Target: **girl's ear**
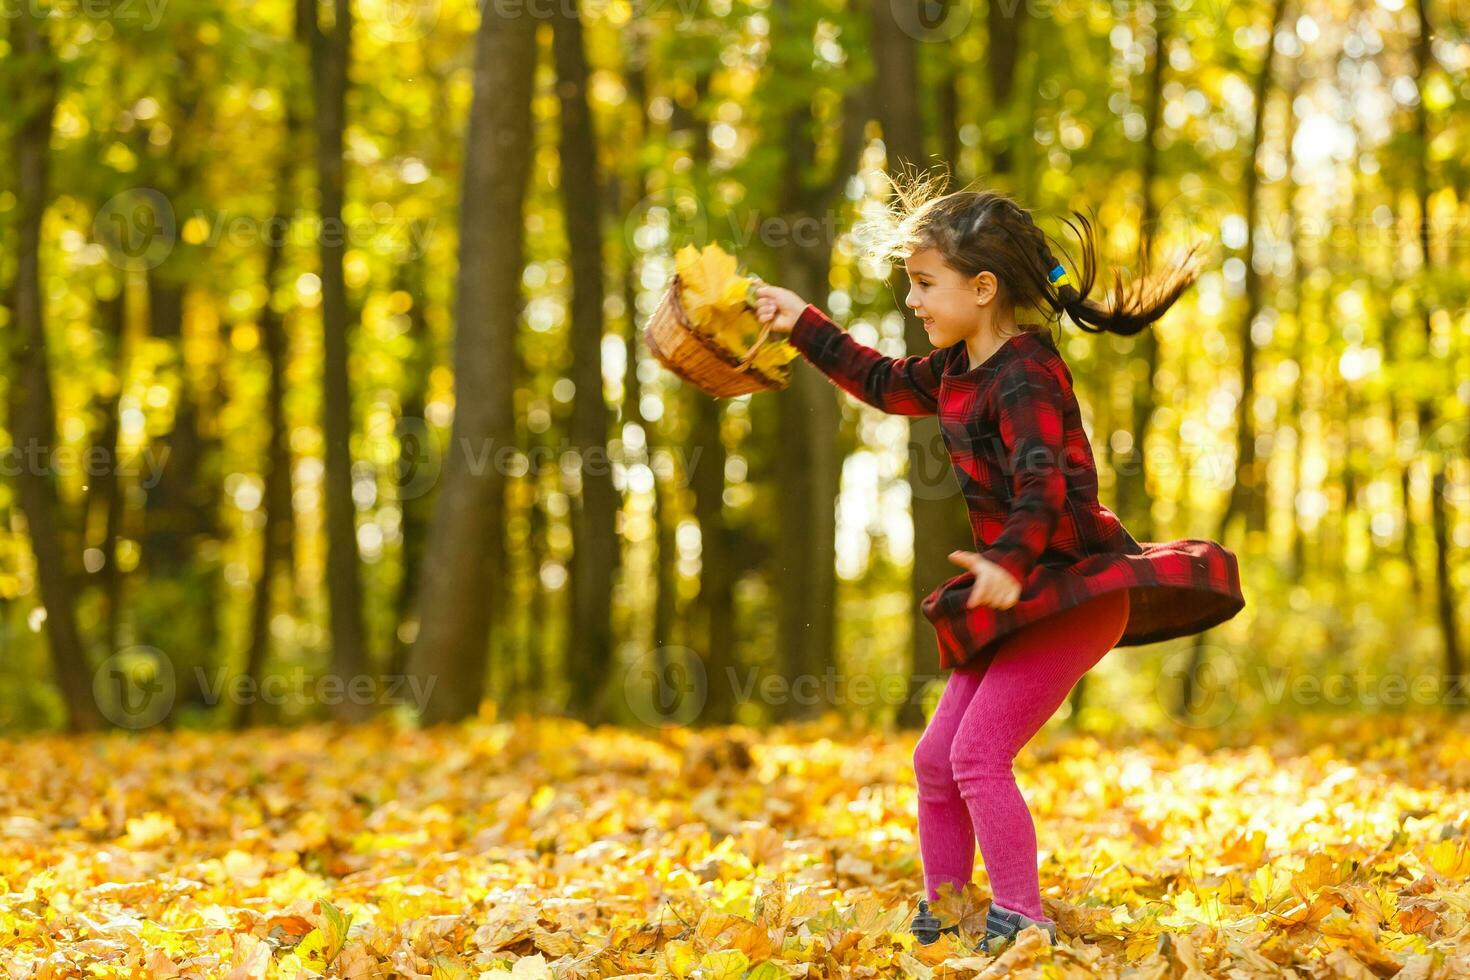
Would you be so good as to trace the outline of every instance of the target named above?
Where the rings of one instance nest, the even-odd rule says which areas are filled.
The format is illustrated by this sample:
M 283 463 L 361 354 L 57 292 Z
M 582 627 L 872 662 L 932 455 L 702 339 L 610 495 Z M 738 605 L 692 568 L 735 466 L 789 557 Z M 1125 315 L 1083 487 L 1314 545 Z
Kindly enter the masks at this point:
M 995 298 L 998 288 L 998 281 L 993 273 L 989 271 L 983 271 L 970 279 L 970 281 L 976 292 L 976 303 L 981 306 L 989 304 Z

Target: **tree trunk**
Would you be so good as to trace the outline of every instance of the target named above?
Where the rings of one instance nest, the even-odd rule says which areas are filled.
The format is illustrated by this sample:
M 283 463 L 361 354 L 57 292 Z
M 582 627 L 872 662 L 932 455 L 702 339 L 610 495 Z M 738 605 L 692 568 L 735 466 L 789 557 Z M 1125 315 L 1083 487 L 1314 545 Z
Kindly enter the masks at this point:
M 189 375 L 183 331 L 186 289 L 166 263 L 146 273 L 149 331 L 152 338 L 168 344 L 178 373 L 172 427 L 153 447 L 157 458 L 167 461 L 145 497 L 140 572 L 148 587 L 137 594 L 143 605 L 133 611 L 141 641 L 157 650 L 170 662 L 178 685 L 175 698 L 162 723 L 172 726 L 180 708 L 208 704 L 200 679 L 217 655 L 217 606 L 212 573 L 197 557 L 201 543 L 218 539 L 218 486 L 206 477 L 206 462 L 212 448 L 203 431 L 201 407 Z
M 781 490 L 779 537 L 775 550 L 779 578 L 778 651 L 790 692 L 785 702 L 775 706 L 778 719 L 793 720 L 817 716 L 824 706 L 820 696 L 825 672 L 835 668 L 836 584 L 835 563 L 835 512 L 840 483 L 840 462 L 835 435 L 840 421 L 839 405 L 831 384 L 818 370 L 797 368 L 787 389 L 777 394 L 782 444 L 775 466 Z M 793 251 L 784 265 L 790 288 L 813 303 L 826 306 L 829 263 L 826 254 Z
M 66 706 L 68 727 L 73 731 L 95 730 L 105 724 L 93 695 L 92 674 L 75 617 L 73 589 L 58 521 L 59 501 L 49 465 L 56 441 L 40 267 L 41 223 L 47 203 L 50 135 L 59 85 L 43 21 L 26 9 L 13 22 L 13 50 L 39 67 L 16 102 L 20 118 L 14 134 L 14 156 L 17 179 L 16 272 L 11 300 L 16 334 L 9 424 L 15 444 L 28 454 L 35 451 L 15 476 L 19 505 L 25 517 L 35 561 L 56 682 Z
M 284 411 L 290 345 L 284 313 L 276 307 L 274 296 L 284 263 L 284 251 L 296 194 L 293 180 L 301 142 L 301 125 L 294 107 L 294 94 L 288 87 L 283 93 L 286 108 L 281 159 L 277 162 L 275 217 L 266 227 L 283 229 L 279 236 L 267 236 L 264 278 L 267 299 L 260 312 L 261 342 L 268 369 L 265 408 L 268 442 L 263 503 L 265 520 L 261 531 L 259 576 L 253 591 L 249 641 L 244 672 L 249 691 L 260 691 L 269 650 L 273 584 L 277 567 L 289 567 L 294 526 L 290 434 Z M 263 721 L 264 710 L 261 697 L 235 706 L 232 722 L 236 730 Z
M 200 559 L 200 546 L 221 539 L 218 517 L 221 487 L 209 464 L 218 458 L 219 441 L 206 435 L 211 417 L 201 397 L 211 385 L 192 380 L 184 333 L 189 286 L 194 270 L 182 252 L 185 246 L 169 238 L 163 262 L 146 270 L 147 331 L 166 346 L 176 379 L 171 427 L 152 447 L 156 459 L 165 463 L 152 486 L 145 486 L 138 578 L 147 585 L 132 591 L 129 615 L 136 624 L 138 641 L 152 647 L 172 665 L 177 688 L 162 723 L 171 727 L 181 709 L 209 707 L 202 680 L 207 669 L 219 666 L 217 579 L 220 563 Z M 195 125 L 203 99 L 196 79 L 194 50 L 186 43 L 171 52 L 168 123 L 174 135 L 167 153 L 154 148 L 141 179 L 153 184 L 174 209 L 186 212 L 199 190 L 199 134 Z
M 724 518 L 725 469 L 727 453 L 721 437 L 722 402 L 701 392 L 692 391 L 694 418 L 691 442 L 700 455 L 687 473 L 694 496 L 695 515 L 701 530 L 699 609 L 705 651 L 706 699 L 697 721 L 709 725 L 729 724 L 735 718 L 735 690 L 731 675 L 738 670 L 733 593 L 736 578 L 731 543 L 731 531 Z
M 603 213 L 594 126 L 588 103 L 588 72 L 582 26 L 575 0 L 570 0 L 554 20 L 553 45 L 561 113 L 561 172 L 560 181 L 572 278 L 570 342 L 575 395 L 570 422 L 572 444 L 581 457 L 580 494 L 573 494 L 573 555 L 571 573 L 572 628 L 567 660 L 571 684 L 570 708 L 574 714 L 595 723 L 607 720 L 608 681 L 612 674 L 614 651 L 611 598 L 620 555 L 616 524 L 620 503 L 608 460 L 609 413 L 604 393 L 602 355 L 604 289 L 601 223 Z
M 418 601 L 420 623 L 410 658 L 411 672 L 432 686 L 422 718 L 432 724 L 475 715 L 483 693 L 490 632 L 497 615 L 494 586 L 504 564 L 503 513 L 504 475 L 494 462 L 502 447 L 515 445 L 512 391 L 507 376 L 515 359 L 514 341 L 520 308 L 523 206 L 532 152 L 531 102 L 533 69 L 536 61 L 535 18 L 486 4 L 478 32 L 473 96 L 466 142 L 454 351 L 456 402 L 452 430 L 426 550 Z
M 401 573 L 395 601 L 397 627 L 394 632 L 389 670 L 390 676 L 402 676 L 406 670 L 411 643 L 410 626 L 414 619 L 413 603 L 420 582 L 431 501 L 429 481 L 434 471 L 425 468 L 430 447 L 426 413 L 429 376 L 435 361 L 427 317 L 428 298 L 425 259 L 420 254 L 406 271 L 403 287 L 410 297 L 408 337 L 412 353 L 405 367 L 404 386 L 401 395 L 398 431 L 400 449 L 396 476 L 397 496 L 401 517 Z
M 352 27 L 351 0 L 331 0 L 332 23 L 323 29 L 315 13 L 310 23 L 311 61 L 315 111 L 316 161 L 319 189 L 321 228 L 319 240 L 322 332 L 322 431 L 324 446 L 324 499 L 327 546 L 325 567 L 332 651 L 330 672 L 345 685 L 368 672 L 369 663 L 363 615 L 350 442 L 353 428 L 352 399 L 348 361 L 349 312 L 344 271 L 346 236 L 342 221 L 344 194 L 344 164 L 343 145 Z M 372 715 L 372 706 L 344 696 L 334 706 L 333 716 L 345 721 L 361 721 Z
M 635 423 L 642 429 L 650 468 L 654 469 L 652 516 L 655 532 L 655 570 L 652 626 L 650 638 L 656 678 L 665 678 L 669 663 L 667 647 L 686 638 L 674 632 L 680 623 L 677 554 L 675 536 L 677 513 L 675 485 L 678 475 L 666 485 L 657 475 L 657 454 L 668 449 L 657 427 L 641 416 L 642 385 L 637 373 L 643 348 L 642 323 L 637 304 L 639 294 L 638 255 L 629 227 L 624 225 L 622 287 L 627 324 L 626 361 L 621 421 Z M 631 110 L 627 119 L 625 159 L 629 160 L 629 172 L 623 180 L 618 219 L 625 222 L 630 215 L 634 215 L 648 191 L 645 170 L 637 156 L 646 136 L 643 125 L 646 115 L 647 86 L 645 59 L 639 34 L 628 34 L 624 73 Z
M 1431 525 L 1435 549 L 1435 606 L 1443 644 L 1444 704 L 1456 710 L 1463 710 L 1463 659 L 1456 614 L 1456 604 L 1450 566 L 1451 543 L 1446 505 L 1447 480 L 1445 456 L 1449 446 L 1427 446 L 1426 459 L 1430 480 Z M 1418 0 L 1418 35 L 1415 49 L 1416 79 L 1420 80 L 1420 96 L 1415 109 L 1416 151 L 1415 186 L 1419 216 L 1418 238 L 1421 266 L 1421 307 L 1426 356 L 1432 356 L 1433 334 L 1432 318 L 1433 298 L 1425 295 L 1433 270 L 1429 215 L 1430 177 L 1428 170 L 1429 123 L 1423 81 L 1430 68 L 1432 31 L 1428 0 Z M 1417 407 L 1418 434 L 1422 443 L 1434 421 L 1434 406 L 1431 398 L 1420 398 Z
M 118 639 L 121 577 L 117 567 L 117 542 L 120 535 L 124 501 L 123 488 L 120 476 L 119 443 L 120 429 L 119 406 L 122 391 L 125 387 L 130 357 L 126 303 L 126 277 L 120 275 L 117 294 L 98 302 L 99 333 L 112 344 L 114 383 L 110 390 L 98 393 L 94 401 L 94 410 L 100 421 L 94 448 L 108 459 L 108 465 L 90 479 L 84 509 L 84 536 L 89 550 L 95 551 L 96 559 L 87 563 L 91 580 L 102 596 L 103 650 L 115 650 Z
M 953 547 L 971 548 L 975 542 L 935 416 L 909 419 L 908 460 L 914 551 L 910 584 L 911 631 L 910 684 L 922 684 L 936 673 L 938 661 L 937 633 L 919 609 L 923 598 L 958 571 L 946 557 Z M 914 38 L 901 30 L 890 0 L 875 0 L 872 9 L 872 49 L 881 85 L 876 86 L 875 111 L 884 136 L 889 171 L 898 171 L 904 162 L 922 160 L 922 135 L 918 124 L 921 114 Z M 896 723 L 903 728 L 922 728 L 927 720 L 915 689 L 899 708 Z M 909 353 L 923 353 L 928 347 L 926 335 L 919 320 L 904 309 L 905 343 Z M 891 289 L 899 297 L 908 291 L 906 271 L 900 266 L 893 270 Z
M 923 169 L 926 161 L 923 145 L 922 115 L 915 39 L 902 29 L 896 5 L 905 4 L 913 8 L 906 16 L 917 23 L 917 10 L 924 0 L 871 0 L 870 37 L 875 78 L 872 109 L 881 126 L 890 172 L 898 172 L 907 164 Z
M 1246 533 L 1252 530 L 1253 515 L 1261 514 L 1264 500 L 1264 466 L 1255 455 L 1255 428 L 1253 411 L 1255 364 L 1255 348 L 1251 327 L 1262 306 L 1262 282 L 1254 261 L 1255 230 L 1261 221 L 1261 208 L 1259 192 L 1259 157 L 1263 140 L 1265 108 L 1272 81 L 1274 41 L 1286 9 L 1286 0 L 1273 0 L 1273 9 L 1263 61 L 1254 82 L 1254 125 L 1244 175 L 1245 207 L 1247 218 L 1247 238 L 1244 246 L 1246 307 L 1238 333 L 1241 362 L 1241 391 L 1236 413 L 1236 478 L 1214 537 L 1223 542 L 1235 517 L 1244 517 Z M 1203 666 L 1205 633 L 1196 635 L 1187 669 L 1181 679 L 1180 697 L 1174 709 L 1179 717 L 1189 717 L 1196 702 L 1196 681 Z
M 937 116 L 939 120 L 940 138 L 944 160 L 957 183 L 963 182 L 966 172 L 961 163 L 963 148 L 960 138 L 960 93 L 959 89 L 961 70 L 958 66 L 952 68 L 941 84 L 938 94 Z
M 1303 484 L 1303 436 L 1302 432 L 1304 365 L 1307 350 L 1305 339 L 1307 274 L 1305 270 L 1304 247 L 1300 232 L 1302 221 L 1298 210 L 1294 173 L 1297 160 L 1294 148 L 1296 131 L 1295 113 L 1291 113 L 1286 134 L 1287 152 L 1287 203 L 1292 254 L 1292 288 L 1295 328 L 1290 356 L 1298 371 L 1296 383 L 1292 385 L 1277 431 L 1289 424 L 1296 432 L 1296 444 L 1292 460 L 1287 525 L 1288 538 L 1285 552 L 1289 577 L 1299 581 L 1305 574 L 1304 536 L 1296 516 L 1296 500 Z M 1289 103 L 1293 103 L 1301 88 L 1301 73 L 1297 71 L 1287 95 Z
M 696 648 L 701 648 L 706 687 L 704 702 L 696 720 L 703 725 L 724 725 L 734 720 L 735 690 L 730 680 L 738 668 L 733 591 L 737 576 L 731 544 L 733 534 L 725 519 L 724 498 L 727 453 L 721 437 L 723 402 L 691 386 L 680 386 L 680 398 L 693 418 L 689 443 L 692 448 L 687 470 L 682 474 L 692 492 L 694 513 L 701 535 L 699 589 L 694 608 Z M 671 131 L 689 134 L 695 199 L 704 202 L 711 201 L 707 180 L 710 160 L 709 123 L 695 113 L 707 96 L 712 75 L 706 69 L 694 78 L 694 110 L 676 103 Z M 655 668 L 662 675 L 664 654 L 657 652 Z M 673 545 L 673 528 L 669 529 L 669 542 Z
M 777 659 L 791 685 L 791 696 L 775 712 L 780 718 L 793 719 L 815 716 L 825 708 L 820 692 L 826 689 L 825 673 L 836 669 L 835 643 L 837 588 L 835 565 L 835 511 L 840 485 L 841 461 L 835 436 L 840 418 L 837 389 L 811 366 L 795 368 L 789 388 L 777 394 L 781 444 L 777 448 L 776 472 L 782 488 L 773 579 L 780 601 L 777 630 Z M 855 170 L 864 144 L 864 129 L 871 114 L 871 88 L 850 88 L 844 98 L 841 130 L 834 164 L 826 174 L 814 174 L 816 154 L 815 126 L 801 106 L 790 110 L 781 127 L 786 154 L 779 211 L 797 226 L 828 227 L 826 217 L 834 212 L 847 176 Z M 791 289 L 819 306 L 827 306 L 833 242 L 822 236 L 793 236 L 780 253 L 781 267 Z M 778 8 L 778 24 L 790 18 L 789 5 Z
M 540 624 L 549 623 L 556 614 L 551 590 L 541 585 L 541 567 L 554 553 L 550 538 L 551 520 L 539 489 L 545 481 L 543 470 L 548 469 L 556 470 L 556 465 L 541 456 L 530 476 L 532 483 L 529 529 L 530 543 L 530 577 L 533 587 L 529 604 L 530 614 L 525 646 L 526 666 L 524 681 L 527 708 L 534 712 L 548 702 L 550 682 L 547 665 L 553 661 L 556 651 L 551 631 L 540 628 Z M 552 433 L 548 432 L 540 439 L 532 438 L 533 450 L 539 443 L 542 448 L 549 448 Z
M 1013 98 L 1024 23 L 1028 17 L 1028 4 L 1019 0 L 993 0 L 987 7 L 988 47 L 986 53 L 986 65 L 991 98 L 983 145 L 989 148 L 992 173 L 1009 174 L 1017 161 L 1011 150 L 1013 143 L 1030 144 L 1031 115 L 1020 118 Z

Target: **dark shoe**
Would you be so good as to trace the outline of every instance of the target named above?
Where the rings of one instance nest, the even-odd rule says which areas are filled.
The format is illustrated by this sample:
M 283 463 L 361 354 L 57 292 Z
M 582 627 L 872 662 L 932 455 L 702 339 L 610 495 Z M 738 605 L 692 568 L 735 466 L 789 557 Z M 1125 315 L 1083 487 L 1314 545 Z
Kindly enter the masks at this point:
M 941 933 L 958 934 L 958 925 L 953 925 L 941 928 L 939 919 L 931 913 L 927 900 L 920 900 L 916 914 L 910 925 L 910 930 L 921 945 L 928 945 L 936 942 Z
M 986 935 L 981 945 L 986 949 L 992 951 L 1003 943 L 1011 941 L 1025 928 L 1034 925 L 1040 928 L 1049 938 L 1051 944 L 1056 945 L 1056 924 L 1049 921 L 1045 922 L 1033 919 L 1021 913 L 1009 910 L 992 902 L 986 918 Z

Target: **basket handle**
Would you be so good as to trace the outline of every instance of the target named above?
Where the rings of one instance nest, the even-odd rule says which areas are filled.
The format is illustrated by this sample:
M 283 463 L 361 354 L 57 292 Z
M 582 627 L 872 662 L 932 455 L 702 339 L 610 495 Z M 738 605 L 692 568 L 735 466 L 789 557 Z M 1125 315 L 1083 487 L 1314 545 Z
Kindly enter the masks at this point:
M 736 369 L 742 371 L 746 369 L 770 335 L 774 322 L 774 318 L 764 325 L 758 337 L 739 362 Z M 753 282 L 750 288 L 752 292 L 757 288 L 766 284 L 757 277 L 752 277 Z
M 758 338 L 741 359 L 736 370 L 743 370 L 747 368 L 759 350 L 770 334 L 774 322 L 767 322 L 764 326 Z

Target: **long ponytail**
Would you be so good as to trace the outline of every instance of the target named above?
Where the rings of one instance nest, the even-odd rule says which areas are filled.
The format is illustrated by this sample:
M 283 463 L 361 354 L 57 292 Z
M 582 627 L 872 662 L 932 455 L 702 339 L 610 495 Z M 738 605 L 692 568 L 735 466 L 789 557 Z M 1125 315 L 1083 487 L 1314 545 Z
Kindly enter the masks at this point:
M 1094 223 L 1079 211 L 1071 212 L 1077 220 L 1062 219 L 1078 239 L 1082 258 L 1074 279 L 1053 250 L 1053 242 L 1035 223 L 1031 214 L 1006 195 L 993 191 L 965 190 L 944 194 L 945 176 L 932 177 L 915 173 L 892 179 L 898 206 L 886 217 L 893 232 L 884 238 L 879 251 L 888 258 L 902 258 L 929 247 L 938 249 L 948 264 L 969 277 L 988 270 L 996 276 L 1008 300 L 1016 306 L 1035 308 L 1052 321 L 1066 313 L 1084 332 L 1135 335 L 1160 318 L 1197 279 L 1201 271 L 1197 258 L 1203 242 L 1196 243 L 1157 277 L 1149 273 L 1149 239 L 1142 241 L 1140 274 L 1129 281 L 1121 270 L 1114 270 L 1112 290 L 1104 303 L 1090 299 L 1098 272 Z

